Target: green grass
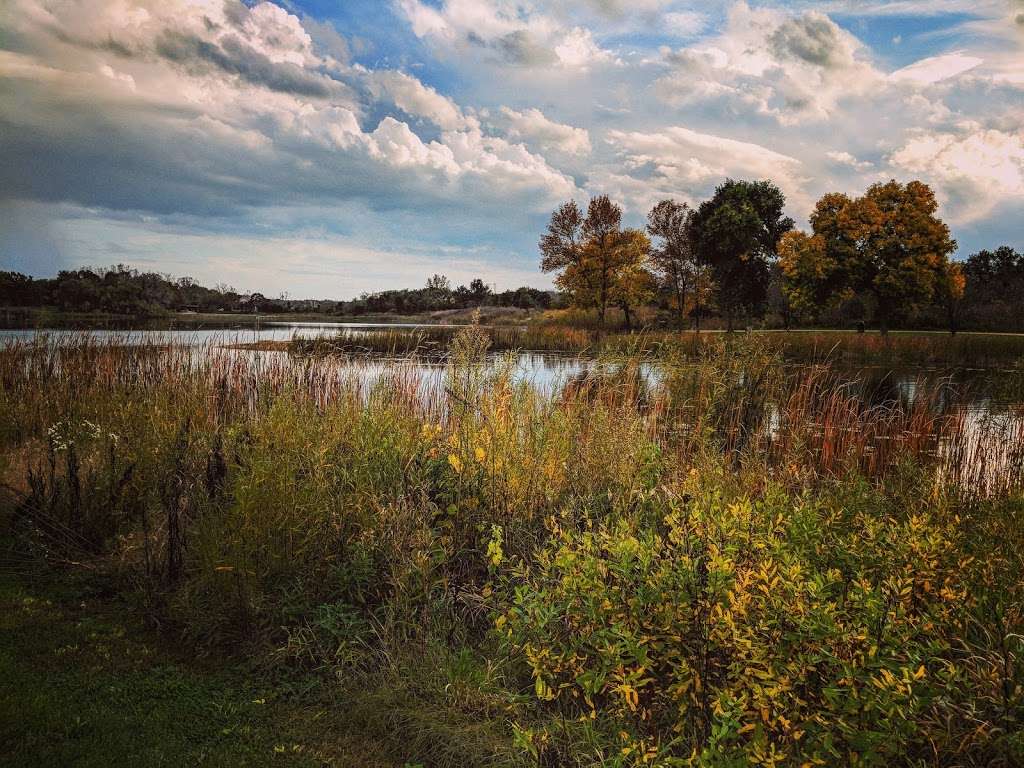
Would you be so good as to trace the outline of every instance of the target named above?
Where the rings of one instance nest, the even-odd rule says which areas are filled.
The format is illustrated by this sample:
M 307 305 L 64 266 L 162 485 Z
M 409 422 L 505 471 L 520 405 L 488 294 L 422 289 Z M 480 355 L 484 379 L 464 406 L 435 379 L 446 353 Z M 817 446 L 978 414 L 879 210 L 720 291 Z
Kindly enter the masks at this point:
M 402 766 L 385 758 L 380 745 L 345 733 L 345 707 L 329 706 L 322 692 L 298 697 L 293 692 L 302 680 L 279 681 L 236 660 L 206 659 L 199 661 L 171 645 L 155 631 L 146 628 L 132 606 L 95 583 L 78 579 L 36 584 L 7 576 L 0 580 L 0 765 L 26 767 L 203 766 Z M 318 691 L 321 683 L 314 679 L 305 682 Z

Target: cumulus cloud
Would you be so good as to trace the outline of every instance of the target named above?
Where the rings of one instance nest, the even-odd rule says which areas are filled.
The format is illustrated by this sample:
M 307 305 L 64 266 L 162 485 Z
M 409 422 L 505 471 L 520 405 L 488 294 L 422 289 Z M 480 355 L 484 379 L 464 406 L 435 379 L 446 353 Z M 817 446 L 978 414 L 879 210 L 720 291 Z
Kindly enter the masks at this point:
M 379 206 L 447 204 L 470 199 L 477 208 L 508 203 L 511 195 L 532 207 L 573 194 L 575 183 L 525 147 L 482 134 L 479 123 L 448 98 L 407 73 L 347 66 L 332 54 L 321 54 L 297 17 L 266 1 L 250 8 L 234 0 L 222 4 L 195 0 L 165 0 L 112 4 L 96 0 L 52 7 L 37 0 L 13 0 L 13 13 L 19 48 L 0 57 L 0 80 L 18 79 L 17 97 L 0 101 L 0 135 L 6 160 L 0 173 L 4 196 L 73 201 L 84 205 L 221 216 L 249 208 L 297 201 L 360 198 Z M 433 122 L 441 134 L 426 141 L 402 115 Z
M 743 1 L 730 8 L 724 31 L 718 36 L 682 49 L 664 51 L 664 60 L 670 71 L 655 82 L 655 91 L 664 102 L 677 107 L 698 103 L 717 102 L 732 111 L 754 111 L 788 125 L 808 120 L 824 120 L 834 115 L 841 101 L 871 90 L 883 77 L 866 58 L 862 44 L 824 14 L 812 10 L 796 17 L 770 8 L 753 9 Z
M 373 228 L 375 237 L 395 239 L 374 253 L 410 254 L 413 239 L 427 240 L 437 259 L 447 258 L 449 244 L 490 242 L 489 257 L 532 266 L 536 235 L 554 204 L 603 191 L 619 198 L 635 216 L 664 196 L 700 202 L 725 178 L 772 178 L 786 191 L 791 215 L 803 220 L 820 194 L 834 190 L 858 192 L 869 179 L 919 177 L 937 187 L 943 213 L 981 233 L 1001 201 L 1020 210 L 1022 46 L 1021 0 L 899 0 L 895 2 L 780 0 L 702 4 L 674 0 L 391 0 L 374 8 L 374 65 L 343 21 L 318 20 L 282 0 L 6 0 L 0 14 L 0 206 L 38 206 L 77 221 L 57 243 L 81 243 L 86 209 L 109 219 L 184 221 L 193 229 L 272 232 L 334 226 L 343 211 L 356 206 L 373 218 L 344 219 L 337 232 Z M 858 37 L 851 17 L 888 15 L 906 50 L 924 50 L 919 60 L 897 69 Z M 905 16 L 966 11 L 971 19 L 950 21 L 940 36 L 920 33 Z
M 616 57 L 597 43 L 590 29 L 583 26 L 566 24 L 562 19 L 537 7 L 512 0 L 445 0 L 438 9 L 419 0 L 398 0 L 398 5 L 416 35 L 440 46 L 483 51 L 498 63 L 528 67 L 545 67 L 556 66 L 566 70 L 585 72 L 594 67 L 618 63 Z M 601 3 L 607 13 L 612 11 L 616 3 Z
M 675 197 L 695 201 L 708 194 L 727 177 L 774 180 L 798 207 L 805 202 L 806 196 L 802 190 L 801 161 L 758 144 L 700 132 L 681 126 L 672 126 L 656 132 L 611 131 L 607 139 L 621 159 L 625 172 L 609 171 L 600 176 L 601 184 L 627 198 L 635 210 L 645 211 L 655 200 L 665 197 Z
M 873 163 L 869 161 L 860 161 L 853 155 L 846 151 L 828 151 L 825 156 L 832 162 L 841 166 L 846 166 L 861 171 L 869 169 L 873 167 Z
M 413 76 L 395 70 L 381 70 L 367 73 L 367 80 L 374 95 L 380 98 L 387 98 L 406 114 L 427 119 L 443 130 L 456 130 L 471 124 L 454 101 L 422 83 Z
M 585 155 L 591 153 L 591 144 L 588 130 L 549 120 L 540 109 L 532 108 L 521 111 L 516 111 L 508 107 L 502 107 L 501 112 L 510 137 L 531 143 L 535 143 L 543 149 L 557 151 L 572 155 Z
M 916 131 L 903 147 L 894 152 L 889 159 L 894 168 L 915 174 L 938 189 L 954 219 L 959 223 L 973 222 L 988 215 L 998 206 L 1005 203 L 1024 205 L 1024 137 L 1019 132 L 1009 132 L 983 127 L 973 121 L 959 126 L 956 132 Z

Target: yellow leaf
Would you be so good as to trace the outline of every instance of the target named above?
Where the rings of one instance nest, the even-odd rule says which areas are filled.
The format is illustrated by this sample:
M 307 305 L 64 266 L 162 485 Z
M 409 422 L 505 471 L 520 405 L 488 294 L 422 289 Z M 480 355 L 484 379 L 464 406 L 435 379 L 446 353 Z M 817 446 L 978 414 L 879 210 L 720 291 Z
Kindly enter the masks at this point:
M 463 464 L 461 460 L 457 455 L 453 454 L 449 454 L 448 458 L 448 462 L 452 468 L 456 473 L 461 473 L 463 468 Z

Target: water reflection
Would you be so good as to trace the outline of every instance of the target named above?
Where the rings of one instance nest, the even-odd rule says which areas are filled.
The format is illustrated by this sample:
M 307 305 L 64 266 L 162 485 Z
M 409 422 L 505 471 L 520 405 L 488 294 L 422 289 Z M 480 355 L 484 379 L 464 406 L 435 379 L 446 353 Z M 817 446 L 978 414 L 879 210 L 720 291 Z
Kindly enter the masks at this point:
M 316 338 L 341 334 L 355 336 L 383 329 L 414 329 L 432 327 L 423 324 L 405 323 L 388 324 L 370 323 L 263 322 L 245 327 L 200 327 L 170 328 L 166 327 L 146 328 L 28 328 L 0 329 L 0 344 L 6 339 L 26 341 L 45 337 L 52 343 L 62 343 L 86 337 L 102 341 L 112 340 L 128 345 L 175 343 L 191 346 L 248 344 L 266 341 L 289 341 L 299 338 Z

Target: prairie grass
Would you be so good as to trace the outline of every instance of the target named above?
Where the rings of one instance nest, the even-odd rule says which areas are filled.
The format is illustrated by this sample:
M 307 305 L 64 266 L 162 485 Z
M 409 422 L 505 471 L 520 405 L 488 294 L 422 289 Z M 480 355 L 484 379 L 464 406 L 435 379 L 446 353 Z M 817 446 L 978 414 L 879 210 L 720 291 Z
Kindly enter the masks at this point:
M 79 572 L 107 574 L 148 620 L 205 654 L 247 655 L 277 680 L 318 678 L 347 700 L 346 721 L 406 761 L 428 765 L 1013 765 L 1024 759 L 1024 527 L 1024 414 L 1015 406 L 987 420 L 968 410 L 947 381 L 866 397 L 863 386 L 827 364 L 793 369 L 772 334 L 660 338 L 655 365 L 642 335 L 550 393 L 518 380 L 495 332 L 470 325 L 433 348 L 386 334 L 312 343 L 306 354 L 268 354 L 166 343 L 126 347 L 84 336 L 63 344 L 15 342 L 0 349 L 0 515 L 9 575 Z M 392 354 L 411 352 L 444 362 L 440 367 L 350 357 L 356 348 L 318 348 L 350 342 Z

